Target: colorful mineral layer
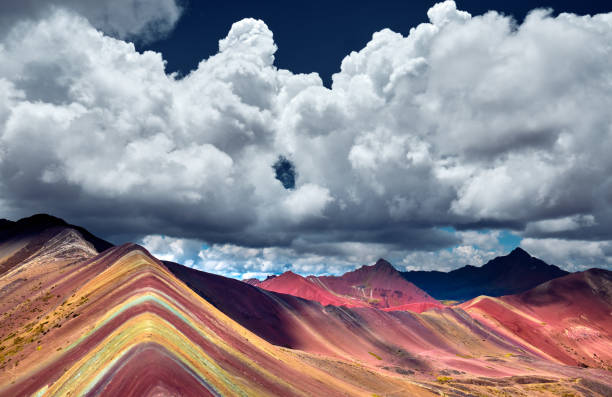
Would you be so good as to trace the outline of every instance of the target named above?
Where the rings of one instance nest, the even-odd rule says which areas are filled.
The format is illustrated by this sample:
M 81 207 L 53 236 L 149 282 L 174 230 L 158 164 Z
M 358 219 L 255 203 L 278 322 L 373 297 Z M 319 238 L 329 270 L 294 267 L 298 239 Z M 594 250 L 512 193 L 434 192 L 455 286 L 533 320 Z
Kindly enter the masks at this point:
M 0 243 L 0 310 L 0 396 L 64 396 L 68 395 L 141 396 L 214 396 L 397 395 L 412 396 L 457 395 L 545 395 L 608 396 L 612 390 L 610 372 L 612 361 L 612 273 L 597 269 L 558 278 L 519 295 L 492 298 L 483 296 L 456 306 L 444 306 L 401 278 L 397 278 L 391 264 L 381 262 L 338 278 L 307 278 L 287 273 L 256 286 L 167 262 L 160 262 L 139 245 L 127 244 L 98 252 L 93 243 L 102 241 L 69 225 L 54 224 L 27 231 L 15 230 Z M 294 289 L 275 293 L 271 287 L 287 280 Z

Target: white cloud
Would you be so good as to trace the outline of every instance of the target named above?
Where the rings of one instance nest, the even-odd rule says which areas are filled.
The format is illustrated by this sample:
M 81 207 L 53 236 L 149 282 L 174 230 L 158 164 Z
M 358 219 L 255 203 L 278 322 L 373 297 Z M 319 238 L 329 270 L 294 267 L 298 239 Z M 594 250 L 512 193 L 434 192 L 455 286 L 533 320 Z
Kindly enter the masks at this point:
M 469 231 L 457 232 L 462 241 L 462 245 L 467 245 L 474 246 L 480 249 L 485 250 L 490 250 L 499 251 L 502 249 L 502 245 L 500 244 L 501 232 L 497 230 L 490 231 L 481 232 L 473 231 Z
M 0 3 L 0 35 L 9 28 L 17 21 L 24 19 L 36 19 L 45 18 L 54 8 L 64 8 L 77 12 L 85 17 L 97 28 L 113 36 L 125 39 L 135 39 L 143 41 L 148 41 L 164 35 L 171 31 L 181 15 L 182 7 L 174 0 L 25 0 L 9 1 Z
M 506 247 L 500 242 L 501 234 L 499 231 L 478 232 L 474 231 L 468 231 L 464 232 L 456 232 L 461 241 L 458 245 L 450 249 L 445 249 L 433 251 L 416 251 L 406 254 L 400 263 L 403 270 L 435 270 L 448 271 L 468 265 L 477 266 L 481 266 L 495 257 L 507 254 Z
M 269 247 L 265 248 L 250 248 L 229 244 L 216 244 L 200 251 L 192 266 L 201 270 L 241 279 L 256 277 L 261 279 L 272 274 L 279 274 L 288 270 L 304 275 L 317 274 L 342 274 L 353 269 L 360 264 L 372 265 L 383 253 L 390 254 L 388 247 L 375 244 L 347 243 L 335 243 L 330 245 L 324 244 L 327 254 L 321 254 L 306 252 L 296 248 Z M 148 240 L 144 244 L 148 249 Z M 392 254 L 397 256 L 397 252 Z
M 478 250 L 472 246 L 466 245 L 462 245 L 448 250 L 430 251 L 418 251 L 412 252 L 406 255 L 400 264 L 400 270 L 405 271 L 428 270 L 448 271 L 468 265 L 476 266 L 480 266 L 497 256 L 499 253 Z
M 203 244 L 194 240 L 175 238 L 159 235 L 148 235 L 142 239 L 141 244 L 152 254 L 158 259 L 175 262 L 185 263 L 196 258 L 201 249 Z
M 429 19 L 433 25 L 438 26 L 443 26 L 449 23 L 454 22 L 463 22 L 468 20 L 472 17 L 469 13 L 462 11 L 457 10 L 456 5 L 454 1 L 447 1 L 436 4 L 428 10 L 427 14 Z
M 497 256 L 508 254 L 500 241 L 501 233 L 494 231 L 490 233 L 478 232 L 456 232 L 462 241 L 454 248 L 430 251 L 411 251 L 399 249 L 389 244 L 321 241 L 316 243 L 302 240 L 297 241 L 293 247 L 277 247 L 255 248 L 245 247 L 232 244 L 217 244 L 202 248 L 203 244 L 191 239 L 179 239 L 156 235 L 146 236 L 141 243 L 152 253 L 162 259 L 182 263 L 201 270 L 239 279 L 254 278 L 264 279 L 267 275 L 280 274 L 289 270 L 303 275 L 322 274 L 341 275 L 362 265 L 373 265 L 380 257 L 389 260 L 399 271 L 412 270 L 448 270 L 467 265 L 480 266 Z
M 432 252 L 457 245 L 456 237 L 438 231 L 440 227 L 523 229 L 528 223 L 540 233 L 589 233 L 589 239 L 611 239 L 609 202 L 612 195 L 612 87 L 604 82 L 612 80 L 612 13 L 587 17 L 565 14 L 553 17 L 542 11 L 532 12 L 521 25 L 495 12 L 472 17 L 448 1 L 434 6 L 428 14 L 432 23 L 417 25 L 406 38 L 387 29 L 375 33 L 365 48 L 346 57 L 328 90 L 317 74 L 297 74 L 274 67 L 275 42 L 265 23 L 250 18 L 235 23 L 215 54 L 184 78 L 166 74 L 161 53 L 137 53 L 133 45 L 103 34 L 88 20 L 71 11 L 58 10 L 14 27 L 0 42 L 0 200 L 20 214 L 43 209 L 78 223 L 82 219 L 107 235 L 120 232 L 140 236 L 156 234 L 206 241 L 209 245 L 285 249 L 308 258 L 313 269 L 330 258 L 342 264 L 341 247 L 352 244 L 394 252 Z M 484 260 L 497 249 L 478 235 L 464 235 L 461 247 L 450 252 L 456 259 L 432 258 L 450 264 Z M 296 190 L 285 190 L 270 168 L 280 154 L 292 160 L 298 173 Z M 267 266 L 264 259 L 245 272 Z M 418 264 L 417 256 L 405 263 Z
M 283 207 L 293 221 L 299 223 L 310 218 L 319 218 L 323 216 L 323 212 L 328 203 L 334 200 L 328 189 L 312 184 L 305 184 L 294 191 L 290 192 L 283 202 Z
M 595 216 L 591 215 L 576 215 L 574 216 L 540 221 L 529 223 L 527 226 L 527 233 L 553 233 L 557 232 L 572 231 L 585 227 L 596 226 Z
M 253 60 L 261 66 L 267 66 L 272 65 L 277 48 L 274 42 L 272 33 L 263 21 L 251 18 L 247 18 L 233 24 L 226 38 L 219 41 L 219 52 L 232 53 L 247 57 Z
M 594 241 L 572 240 L 566 240 L 550 238 L 540 239 L 527 238 L 522 240 L 521 246 L 533 255 L 542 259 L 549 263 L 555 264 L 571 271 L 582 271 L 593 267 L 608 268 L 612 267 L 612 241 Z

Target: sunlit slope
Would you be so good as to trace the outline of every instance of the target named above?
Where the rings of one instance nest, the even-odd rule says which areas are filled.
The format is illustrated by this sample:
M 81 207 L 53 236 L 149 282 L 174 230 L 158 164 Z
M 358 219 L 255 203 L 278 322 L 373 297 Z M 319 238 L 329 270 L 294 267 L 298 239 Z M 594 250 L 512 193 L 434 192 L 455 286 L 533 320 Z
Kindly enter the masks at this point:
M 239 281 L 199 271 L 175 264 L 168 263 L 169 268 L 195 291 L 243 326 L 271 343 L 344 360 L 357 360 L 373 368 L 383 369 L 421 379 L 436 379 L 438 375 L 450 372 L 456 377 L 490 376 L 500 377 L 524 374 L 552 375 L 559 369 L 549 366 L 549 359 L 541 357 L 524 348 L 521 344 L 505 337 L 494 329 L 472 318 L 460 308 L 433 309 L 420 314 L 404 311 L 387 312 L 371 308 L 350 308 L 329 306 L 323 307 L 320 303 L 257 288 Z
M 351 307 L 369 307 L 370 305 L 366 302 L 344 295 L 337 294 L 313 281 L 289 271 L 278 276 L 257 284 L 259 288 L 274 292 L 292 295 L 305 299 L 318 302 L 325 306 L 329 305 Z
M 29 395 L 158 395 L 162 394 L 187 395 L 372 395 L 373 391 L 362 387 L 355 381 L 344 381 L 314 367 L 291 351 L 272 345 L 243 328 L 189 289 L 143 249 L 135 245 L 124 245 L 83 261 L 56 267 L 35 283 L 30 296 L 22 304 L 3 316 L 2 370 L 0 374 L 0 394 L 8 396 Z M 401 381 L 401 390 L 415 389 L 416 394 L 429 395 L 425 389 Z M 29 282 L 28 268 L 24 268 L 21 278 Z M 3 295 L 2 302 L 10 298 Z
M 461 305 L 466 310 L 475 318 L 498 332 L 506 338 L 541 356 L 566 365 L 596 367 L 612 370 L 612 272 L 601 269 L 592 269 L 587 271 L 572 274 L 552 280 L 522 294 L 505 296 L 500 298 L 480 297 Z
M 444 306 L 413 284 L 405 280 L 399 272 L 389 263 L 383 259 L 379 259 L 375 265 L 365 266 L 340 276 L 313 276 L 303 277 L 290 271 L 275 277 L 271 277 L 261 282 L 250 280 L 249 284 L 271 291 L 291 295 L 318 302 L 325 306 L 329 305 L 349 307 L 366 307 L 383 309 L 388 311 L 399 310 L 407 310 L 419 313 L 434 307 L 440 308 Z
M 405 280 L 401 275 L 390 263 L 383 259 L 379 259 L 373 266 L 363 266 L 353 271 L 348 272 L 341 276 L 310 276 L 309 280 L 337 294 L 349 296 L 368 302 L 371 306 L 382 309 L 392 310 L 398 308 L 419 312 L 432 307 L 443 307 L 440 303 L 425 292 L 412 283 Z

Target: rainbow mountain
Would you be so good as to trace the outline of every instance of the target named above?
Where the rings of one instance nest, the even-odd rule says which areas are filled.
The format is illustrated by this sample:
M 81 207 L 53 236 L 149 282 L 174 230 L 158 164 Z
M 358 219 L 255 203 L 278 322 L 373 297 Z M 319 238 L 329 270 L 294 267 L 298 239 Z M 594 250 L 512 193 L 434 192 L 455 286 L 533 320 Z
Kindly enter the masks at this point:
M 54 221 L 31 221 L 1 225 L 0 242 L 0 396 L 177 396 L 393 396 L 542 395 L 611 396 L 612 330 L 611 273 L 601 270 L 562 277 L 518 296 L 495 298 L 480 297 L 458 306 L 434 307 L 421 313 L 401 310 L 387 311 L 374 307 L 325 306 L 318 302 L 259 288 L 243 282 L 156 260 L 145 248 L 132 244 L 113 246 L 77 227 Z M 571 310 L 558 311 L 573 294 L 579 298 Z M 535 333 L 525 332 L 525 327 L 539 327 Z M 552 311 L 563 314 L 553 322 Z

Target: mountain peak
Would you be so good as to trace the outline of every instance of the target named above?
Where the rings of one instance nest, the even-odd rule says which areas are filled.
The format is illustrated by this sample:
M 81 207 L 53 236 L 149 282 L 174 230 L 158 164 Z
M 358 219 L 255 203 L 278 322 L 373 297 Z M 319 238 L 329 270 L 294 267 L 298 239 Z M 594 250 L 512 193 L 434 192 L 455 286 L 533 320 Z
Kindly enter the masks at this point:
M 519 257 L 530 258 L 531 256 L 530 254 L 521 248 L 519 247 L 517 247 L 509 253 L 508 256 L 515 257 Z
M 345 275 L 354 274 L 356 275 L 361 274 L 378 274 L 391 275 L 399 272 L 395 269 L 391 263 L 382 258 L 381 258 L 376 261 L 376 263 L 372 265 L 365 265 L 355 270 L 345 274 Z
M 47 214 L 36 214 L 29 217 L 21 219 L 14 223 L 14 224 L 19 226 L 23 228 L 33 228 L 33 229 L 49 227 L 58 226 L 68 226 L 67 222 L 60 218 Z
M 304 279 L 301 275 L 297 274 L 290 270 L 284 272 L 279 275 L 276 275 L 272 277 L 268 277 L 264 280 L 257 284 L 257 286 L 267 289 L 271 286 L 288 285 L 294 285 L 294 283 L 301 283 Z M 279 292 L 284 292 L 282 291 L 276 291 Z
M 305 278 L 300 275 L 290 270 L 289 270 L 275 277 L 271 277 L 266 279 L 265 281 L 276 279 L 300 279 Z
M 48 228 L 62 226 L 69 226 L 66 222 L 59 218 L 57 218 L 47 214 L 37 214 L 29 217 L 20 219 L 14 222 L 9 220 L 4 219 L 0 220 L 0 241 L 8 239 L 19 235 L 30 234 L 37 234 Z
M 550 265 L 531 255 L 522 248 L 518 247 L 506 255 L 495 257 L 482 266 L 476 267 L 468 265 L 448 272 L 427 272 L 421 271 L 400 273 L 405 279 L 415 284 L 437 299 L 460 300 L 466 300 L 474 298 L 480 295 L 495 296 L 501 296 L 521 293 L 547 281 L 569 274 L 555 265 Z
M 381 270 L 385 269 L 390 270 L 388 269 L 396 270 L 389 262 L 382 258 L 381 258 L 377 260 L 377 261 L 373 266 L 373 268 L 377 270 Z
M 99 253 L 113 246 L 114 245 L 95 236 L 85 229 L 79 226 L 75 226 L 68 223 L 62 219 L 48 214 L 36 214 L 29 217 L 23 218 L 15 222 L 8 220 L 0 220 L 0 242 L 19 236 L 33 235 L 39 234 L 46 230 L 54 228 L 58 229 L 63 228 L 70 228 L 77 231 L 88 241 L 92 244 Z

